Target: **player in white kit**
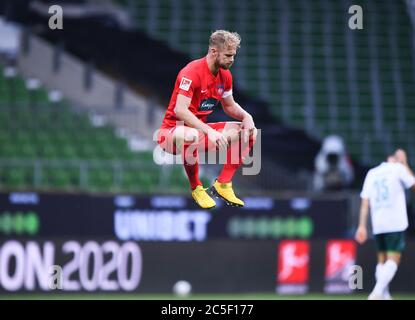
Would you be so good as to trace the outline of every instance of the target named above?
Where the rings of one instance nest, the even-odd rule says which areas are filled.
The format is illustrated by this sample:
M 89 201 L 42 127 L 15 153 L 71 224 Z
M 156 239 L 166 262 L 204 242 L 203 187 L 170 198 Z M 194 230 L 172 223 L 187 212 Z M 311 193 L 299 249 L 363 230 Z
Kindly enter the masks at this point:
M 387 161 L 373 168 L 367 173 L 360 196 L 361 200 L 359 223 L 355 238 L 358 243 L 363 244 L 367 239 L 367 218 L 370 211 L 373 232 L 377 246 L 378 260 L 375 274 L 376 280 L 376 284 L 368 299 L 371 300 L 391 300 L 388 287 L 398 268 L 402 252 L 405 246 L 404 232 L 408 226 L 408 219 L 406 207 L 405 188 L 415 190 L 415 178 L 413 173 L 408 165 L 406 153 L 403 149 L 398 149 L 394 154 L 389 156 Z

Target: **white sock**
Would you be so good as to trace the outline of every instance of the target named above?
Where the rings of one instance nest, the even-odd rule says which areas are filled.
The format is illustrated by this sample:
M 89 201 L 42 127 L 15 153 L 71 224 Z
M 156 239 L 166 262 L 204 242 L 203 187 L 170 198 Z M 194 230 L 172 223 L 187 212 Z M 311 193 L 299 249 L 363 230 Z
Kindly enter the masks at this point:
M 383 266 L 383 263 L 378 263 L 376 266 L 375 277 L 376 281 L 378 281 L 380 276 L 381 270 Z
M 381 269 L 377 273 L 377 281 L 375 287 L 372 291 L 377 295 L 382 296 L 387 288 L 390 282 L 393 278 L 397 270 L 398 266 L 395 261 L 389 259 L 378 269 Z
M 380 277 L 381 269 L 382 269 L 384 264 L 383 263 L 379 263 L 376 265 L 375 278 L 377 282 L 379 278 Z M 383 296 L 386 298 L 391 298 L 391 296 L 389 290 L 389 286 L 388 284 L 383 292 Z

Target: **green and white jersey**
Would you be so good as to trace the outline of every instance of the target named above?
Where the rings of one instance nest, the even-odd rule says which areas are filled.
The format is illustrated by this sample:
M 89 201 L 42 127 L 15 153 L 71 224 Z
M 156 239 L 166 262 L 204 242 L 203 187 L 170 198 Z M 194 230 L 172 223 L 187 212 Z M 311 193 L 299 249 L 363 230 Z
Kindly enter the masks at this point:
M 408 227 L 408 220 L 406 207 L 405 188 L 409 188 L 415 184 L 415 178 L 410 173 L 406 167 L 400 163 L 388 163 L 384 162 L 369 171 L 366 176 L 360 198 L 369 199 L 371 217 L 373 232 L 375 234 L 403 231 Z

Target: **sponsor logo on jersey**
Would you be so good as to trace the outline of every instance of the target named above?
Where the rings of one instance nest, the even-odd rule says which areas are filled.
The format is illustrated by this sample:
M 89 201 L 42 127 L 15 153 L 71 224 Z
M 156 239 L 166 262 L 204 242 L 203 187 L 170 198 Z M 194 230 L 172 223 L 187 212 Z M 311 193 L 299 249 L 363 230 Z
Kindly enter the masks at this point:
M 203 100 L 202 100 L 200 105 L 199 107 L 199 111 L 209 111 L 213 110 L 218 103 L 218 100 L 211 98 Z

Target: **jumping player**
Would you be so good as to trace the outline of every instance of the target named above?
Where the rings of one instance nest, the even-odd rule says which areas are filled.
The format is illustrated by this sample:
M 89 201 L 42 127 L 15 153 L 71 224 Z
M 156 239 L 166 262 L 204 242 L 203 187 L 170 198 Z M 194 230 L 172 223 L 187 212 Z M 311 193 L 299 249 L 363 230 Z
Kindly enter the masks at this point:
M 232 92 L 232 75 L 230 69 L 234 61 L 241 39 L 237 33 L 223 30 L 217 30 L 210 35 L 208 54 L 202 58 L 190 62 L 178 74 L 170 102 L 158 134 L 158 144 L 168 153 L 182 155 L 185 170 L 190 183 L 192 197 L 201 208 L 209 209 L 215 207 L 216 201 L 206 192 L 209 188 L 204 188 L 199 178 L 199 151 L 209 151 L 213 150 L 226 152 L 226 161 L 221 172 L 210 189 L 213 195 L 221 198 L 231 205 L 240 207 L 244 205 L 243 201 L 236 196 L 233 190 L 232 181 L 233 176 L 252 147 L 255 141 L 257 132 L 252 116 L 247 112 L 234 100 Z M 207 116 L 213 112 L 221 104 L 227 115 L 239 121 L 211 123 L 207 123 Z

